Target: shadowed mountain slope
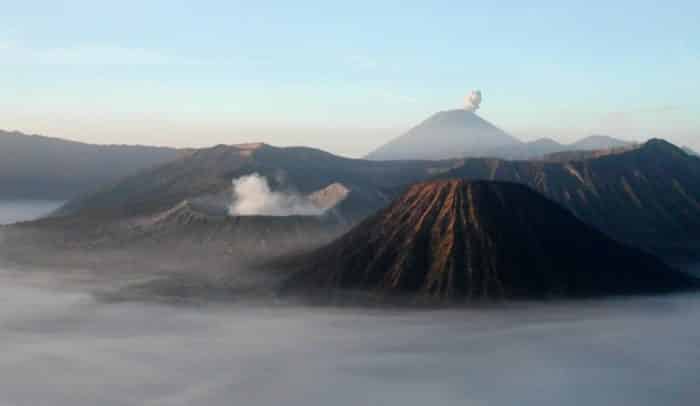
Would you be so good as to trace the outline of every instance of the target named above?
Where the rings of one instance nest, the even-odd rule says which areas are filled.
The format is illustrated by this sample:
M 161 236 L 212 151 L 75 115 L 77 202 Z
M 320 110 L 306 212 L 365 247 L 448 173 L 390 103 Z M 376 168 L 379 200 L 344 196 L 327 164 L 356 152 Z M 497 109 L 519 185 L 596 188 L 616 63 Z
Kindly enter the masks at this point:
M 580 297 L 601 295 L 664 292 L 696 286 L 694 279 L 671 269 L 654 257 L 616 242 L 576 218 L 560 206 L 523 185 L 498 182 L 472 182 L 455 180 L 427 182 L 415 185 L 389 207 L 368 219 L 328 246 L 296 259 L 297 273 L 288 284 L 290 290 L 331 292 L 335 289 L 357 289 L 382 294 L 409 293 L 441 300 L 450 299 Z
M 526 184 L 572 211 L 579 218 L 617 239 L 647 248 L 672 253 L 678 246 L 694 242 L 700 242 L 700 159 L 687 154 L 682 150 L 663 140 L 651 140 L 637 149 L 593 159 L 567 162 L 514 162 L 491 159 L 467 159 L 457 168 L 438 175 L 439 178 L 457 178 L 475 180 L 495 180 L 516 182 Z
M 27 135 L 17 132 L 0 131 L 0 199 L 22 198 L 27 199 L 53 199 L 60 200 L 69 199 L 94 190 L 98 187 L 139 171 L 169 161 L 186 152 L 168 148 L 116 145 L 93 145 L 34 135 Z

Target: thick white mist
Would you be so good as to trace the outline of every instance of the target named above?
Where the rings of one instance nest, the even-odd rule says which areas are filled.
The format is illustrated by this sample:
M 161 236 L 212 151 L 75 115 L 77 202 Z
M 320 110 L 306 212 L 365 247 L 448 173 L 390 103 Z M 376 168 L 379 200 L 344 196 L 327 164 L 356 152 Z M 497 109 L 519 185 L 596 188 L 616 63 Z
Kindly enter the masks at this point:
M 492 309 L 461 309 L 433 311 L 308 308 L 232 305 L 188 307 L 133 303 L 102 303 L 64 285 L 51 287 L 50 273 L 11 277 L 0 271 L 0 321 L 3 350 L 0 354 L 0 404 L 13 405 L 91 406 L 96 405 L 241 405 L 252 406 L 399 405 L 403 406 L 448 405 L 696 405 L 700 395 L 697 383 L 700 353 L 700 299 L 698 295 Z
M 251 216 L 255 215 L 270 216 L 289 216 L 296 215 L 313 216 L 323 214 L 324 210 L 316 206 L 307 198 L 298 194 L 272 191 L 266 178 L 255 173 L 250 175 L 244 176 L 233 180 L 233 201 L 229 208 L 229 214 L 233 216 Z

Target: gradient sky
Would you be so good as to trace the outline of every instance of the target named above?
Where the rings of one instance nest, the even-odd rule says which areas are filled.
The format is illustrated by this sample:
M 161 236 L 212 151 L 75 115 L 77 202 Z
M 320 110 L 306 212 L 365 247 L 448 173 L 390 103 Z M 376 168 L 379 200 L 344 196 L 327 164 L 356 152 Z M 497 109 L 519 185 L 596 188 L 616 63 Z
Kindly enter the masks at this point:
M 700 149 L 700 5 L 695 1 L 661 2 L 657 1 L 575 2 L 514 2 L 363 1 L 344 2 L 314 1 L 255 2 L 245 1 L 18 1 L 0 0 L 0 128 L 99 143 L 133 143 L 186 146 L 263 141 L 278 145 L 309 145 L 352 156 L 362 155 L 439 110 L 460 107 L 469 89 L 480 88 L 485 97 L 479 114 L 518 137 L 526 140 L 546 136 L 565 141 L 598 132 L 633 140 L 655 136 Z

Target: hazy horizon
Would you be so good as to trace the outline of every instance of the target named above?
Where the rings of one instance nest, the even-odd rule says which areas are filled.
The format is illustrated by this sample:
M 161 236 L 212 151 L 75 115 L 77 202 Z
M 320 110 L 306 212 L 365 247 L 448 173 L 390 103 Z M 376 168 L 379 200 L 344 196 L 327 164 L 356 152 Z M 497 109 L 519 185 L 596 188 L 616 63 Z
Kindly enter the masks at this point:
M 138 144 L 189 147 L 261 141 L 277 145 L 308 145 L 344 155 L 361 156 L 412 127 L 436 111 L 461 107 L 465 96 L 472 88 L 484 91 L 480 115 L 515 136 L 526 141 L 549 136 L 565 143 L 595 133 L 636 141 L 657 137 L 700 150 L 700 103 L 695 96 L 700 90 L 700 51 L 695 40 L 700 34 L 695 18 L 700 12 L 699 4 L 681 0 L 673 7 L 647 2 L 592 3 L 569 5 L 547 2 L 532 6 L 475 4 L 355 3 L 351 6 L 311 1 L 262 5 L 215 0 L 180 4 L 162 1 L 97 4 L 84 0 L 69 0 L 57 2 L 37 1 L 7 3 L 0 18 L 0 85 L 7 96 L 0 103 L 4 115 L 0 128 L 100 144 Z
M 341 128 L 300 130 L 288 129 L 268 130 L 260 129 L 252 130 L 245 134 L 258 133 L 257 138 L 247 138 L 234 135 L 230 136 L 223 132 L 212 134 L 206 140 L 196 137 L 191 141 L 180 143 L 163 143 L 129 142 L 121 141 L 117 138 L 101 141 L 68 136 L 22 130 L 15 128 L 10 129 L 0 128 L 0 131 L 17 132 L 27 135 L 35 135 L 64 140 L 99 145 L 129 145 L 180 148 L 206 148 L 221 144 L 228 145 L 234 145 L 260 142 L 279 147 L 301 146 L 321 149 L 342 156 L 357 158 L 362 158 L 387 142 L 406 133 L 411 127 L 404 129 L 379 129 L 375 130 L 365 129 L 356 130 Z M 551 139 L 564 145 L 573 143 L 587 137 L 594 136 L 607 136 L 630 142 L 642 143 L 654 138 L 666 139 L 680 147 L 689 147 L 695 150 L 700 150 L 700 143 L 686 143 L 675 141 L 673 137 L 656 136 L 638 137 L 621 137 L 614 134 L 599 132 L 592 132 L 566 137 L 561 137 L 556 135 L 526 136 L 509 133 L 524 142 L 534 141 L 540 139 Z M 356 135 L 365 133 L 376 135 L 384 134 L 380 137 L 373 137 L 370 141 L 380 140 L 378 144 L 371 144 L 354 142 Z M 324 140 L 326 134 L 331 134 L 345 141 L 333 145 Z M 423 121 L 419 120 L 416 125 Z

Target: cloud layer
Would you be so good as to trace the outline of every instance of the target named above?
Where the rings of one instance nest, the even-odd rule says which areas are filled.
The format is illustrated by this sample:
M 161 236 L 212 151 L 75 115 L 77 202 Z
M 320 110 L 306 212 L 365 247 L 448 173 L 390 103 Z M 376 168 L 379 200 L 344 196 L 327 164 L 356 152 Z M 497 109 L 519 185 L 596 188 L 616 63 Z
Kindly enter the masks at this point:
M 534 404 L 539 405 L 696 405 L 700 394 L 695 360 L 700 359 L 700 302 L 698 296 L 655 298 L 561 305 L 555 304 L 480 310 L 398 311 L 244 306 L 169 306 L 140 303 L 102 303 L 76 289 L 51 288 L 48 274 L 23 272 L 23 276 L 11 277 L 0 270 L 0 283 L 3 350 L 0 354 L 0 389 L 3 405 L 106 406 L 145 405 L 151 406 L 220 405 L 384 405 L 423 406 L 431 404 L 450 405 Z

